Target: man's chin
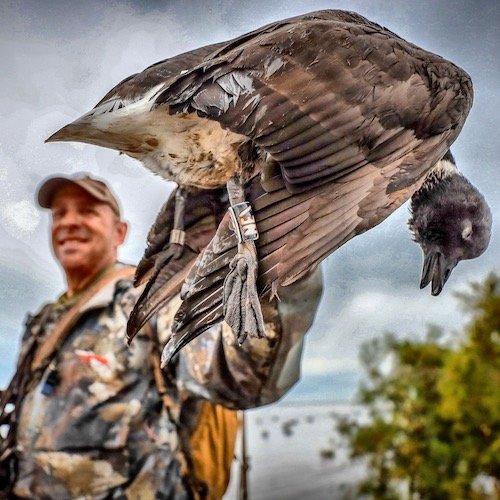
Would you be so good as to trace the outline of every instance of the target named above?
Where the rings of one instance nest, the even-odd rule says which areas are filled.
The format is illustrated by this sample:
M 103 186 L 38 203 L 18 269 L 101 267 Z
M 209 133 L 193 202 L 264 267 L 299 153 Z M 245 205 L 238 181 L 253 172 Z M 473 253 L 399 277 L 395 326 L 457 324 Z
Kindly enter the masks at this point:
M 58 252 L 57 256 L 58 260 L 61 265 L 65 270 L 78 269 L 86 266 L 87 259 L 86 255 L 82 252 L 77 250 L 71 249 L 73 250 L 66 250 Z

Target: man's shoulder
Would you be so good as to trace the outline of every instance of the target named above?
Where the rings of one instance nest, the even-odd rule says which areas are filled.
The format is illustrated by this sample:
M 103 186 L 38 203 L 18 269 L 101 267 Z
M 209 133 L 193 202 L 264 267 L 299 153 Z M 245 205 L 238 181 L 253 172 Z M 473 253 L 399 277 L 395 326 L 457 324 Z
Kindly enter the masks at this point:
M 54 306 L 55 302 L 46 302 L 41 305 L 37 311 L 33 313 L 29 312 L 26 315 L 25 320 L 25 324 L 26 326 L 30 326 L 32 324 L 37 322 Z
M 134 286 L 134 280 L 135 268 L 134 266 L 121 263 L 117 263 L 109 274 L 103 278 L 102 286 L 98 287 L 93 295 L 84 306 L 84 310 L 95 308 L 104 307 L 110 304 L 119 302 L 133 300 L 138 297 L 142 289 Z
M 113 279 L 110 285 L 112 288 L 115 299 L 126 295 L 137 298 L 142 292 L 144 286 L 137 287 L 134 283 L 134 279 L 136 267 L 134 266 L 120 263 L 114 268 L 115 275 L 115 279 Z

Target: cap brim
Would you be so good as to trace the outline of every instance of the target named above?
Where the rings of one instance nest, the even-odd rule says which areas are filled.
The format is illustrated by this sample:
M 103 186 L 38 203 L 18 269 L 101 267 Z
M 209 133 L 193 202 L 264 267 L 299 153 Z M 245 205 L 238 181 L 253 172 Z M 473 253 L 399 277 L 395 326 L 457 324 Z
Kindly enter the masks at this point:
M 55 195 L 61 188 L 67 185 L 79 185 L 77 182 L 71 179 L 63 177 L 54 177 L 45 181 L 41 186 L 38 191 L 37 200 L 40 207 L 45 208 L 51 208 L 52 202 Z
M 82 189 L 95 199 L 110 206 L 117 215 L 121 218 L 120 204 L 108 186 L 104 181 L 87 176 L 80 178 L 75 178 L 60 176 L 49 178 L 42 184 L 38 190 L 37 200 L 39 205 L 44 208 L 51 208 L 54 202 L 54 198 L 59 191 L 64 187 L 70 185 L 77 186 Z

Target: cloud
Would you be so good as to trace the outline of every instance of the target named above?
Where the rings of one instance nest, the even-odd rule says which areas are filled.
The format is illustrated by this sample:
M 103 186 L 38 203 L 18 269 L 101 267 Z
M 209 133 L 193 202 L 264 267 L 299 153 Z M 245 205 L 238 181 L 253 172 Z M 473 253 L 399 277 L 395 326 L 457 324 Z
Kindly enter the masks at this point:
M 9 203 L 2 207 L 1 212 L 1 220 L 5 228 L 12 236 L 17 237 L 24 234 L 32 232 L 38 225 L 40 220 L 40 212 L 34 207 L 33 203 L 27 200 L 21 200 L 21 201 Z
M 432 297 L 429 293 L 404 283 L 399 286 L 382 288 L 379 284 L 368 290 L 335 291 L 325 292 L 312 328 L 306 338 L 305 353 L 301 371 L 305 377 L 323 374 L 338 375 L 355 370 L 360 370 L 359 351 L 361 344 L 387 332 L 392 332 L 400 337 L 423 339 L 430 325 L 441 326 L 449 335 L 453 335 L 460 330 L 467 320 L 466 316 L 459 313 L 459 305 L 453 294 L 453 290 L 465 288 L 453 286 L 438 297 Z
M 302 373 L 306 376 L 314 376 L 328 374 L 340 374 L 346 371 L 350 371 L 351 372 L 358 367 L 355 359 L 350 358 L 338 359 L 332 359 L 331 356 L 326 355 L 320 356 L 309 355 L 304 360 L 302 366 Z

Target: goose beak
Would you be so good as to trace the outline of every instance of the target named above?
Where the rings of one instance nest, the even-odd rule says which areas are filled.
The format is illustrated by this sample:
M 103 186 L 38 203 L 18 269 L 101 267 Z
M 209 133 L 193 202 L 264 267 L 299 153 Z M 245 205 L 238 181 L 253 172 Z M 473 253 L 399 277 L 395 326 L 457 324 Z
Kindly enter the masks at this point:
M 421 289 L 425 288 L 429 283 L 432 283 L 431 290 L 432 295 L 435 296 L 439 295 L 457 263 L 457 261 L 452 261 L 451 259 L 447 259 L 443 253 L 437 250 L 433 250 L 424 252 L 424 260 L 421 280 L 420 285 Z

